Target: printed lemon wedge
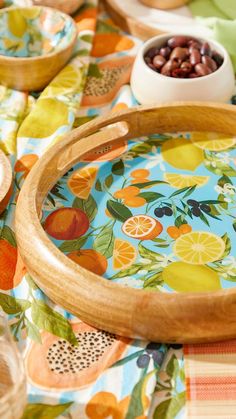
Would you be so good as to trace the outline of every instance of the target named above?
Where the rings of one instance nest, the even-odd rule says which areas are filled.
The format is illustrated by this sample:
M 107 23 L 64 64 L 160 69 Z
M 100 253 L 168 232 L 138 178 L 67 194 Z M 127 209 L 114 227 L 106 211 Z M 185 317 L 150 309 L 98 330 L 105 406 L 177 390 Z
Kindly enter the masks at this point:
M 69 93 L 74 92 L 76 93 L 78 89 L 81 85 L 82 76 L 82 72 L 80 69 L 76 69 L 73 65 L 67 65 L 52 81 L 49 85 L 44 91 L 41 95 L 41 99 L 43 97 L 55 97 L 58 95 L 68 94 Z
M 122 227 L 122 231 L 128 236 L 135 239 L 142 240 L 151 240 L 158 236 L 161 232 L 162 232 L 163 228 L 162 224 L 153 218 L 147 215 L 137 215 L 129 218 L 125 221 Z
M 113 268 L 117 270 L 121 270 L 127 268 L 132 265 L 135 260 L 137 256 L 137 251 L 135 247 L 130 243 L 128 241 L 119 239 L 115 239 L 114 245 L 113 258 Z
M 186 175 L 171 173 L 165 173 L 164 176 L 164 180 L 168 182 L 172 187 L 179 189 L 196 185 L 198 187 L 204 186 L 209 180 L 209 176 Z
M 236 137 L 232 137 L 228 138 L 226 134 L 211 132 L 192 132 L 191 135 L 191 140 L 193 144 L 201 149 L 205 150 L 214 151 L 222 151 L 234 146 L 236 143 Z
M 177 262 L 173 262 L 164 269 L 162 273 L 162 278 L 167 285 L 174 290 L 178 292 L 204 292 L 216 291 L 221 289 L 220 279 L 217 273 L 212 269 L 204 265 L 193 265 L 183 262 L 179 261 Z
M 69 179 L 68 180 L 68 186 L 72 193 L 76 196 L 82 199 L 86 199 L 88 198 L 96 178 L 98 170 L 98 167 L 94 166 L 89 166 L 91 167 L 86 167 L 79 169 L 71 175 Z
M 201 231 L 194 231 L 181 236 L 177 239 L 174 245 L 173 249 L 174 253 L 178 258 L 187 263 L 195 265 L 206 264 L 217 260 L 221 258 L 224 252 L 225 248 L 225 244 L 222 238 L 212 233 Z

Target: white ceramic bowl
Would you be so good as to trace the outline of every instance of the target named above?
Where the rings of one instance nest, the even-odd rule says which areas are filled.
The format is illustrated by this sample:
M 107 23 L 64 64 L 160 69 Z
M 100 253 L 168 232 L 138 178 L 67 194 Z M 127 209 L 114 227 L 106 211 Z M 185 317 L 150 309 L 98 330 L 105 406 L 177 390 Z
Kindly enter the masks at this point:
M 227 52 L 223 46 L 217 42 L 207 39 L 201 38 L 201 40 L 209 43 L 212 49 L 217 51 L 225 60 L 219 69 L 208 75 L 193 79 L 180 79 L 164 76 L 154 71 L 148 67 L 144 60 L 145 53 L 152 47 L 158 47 L 163 45 L 168 39 L 178 34 L 169 34 L 156 36 L 147 41 L 139 50 L 133 68 L 131 78 L 131 87 L 136 100 L 141 104 L 154 104 L 159 102 L 178 101 L 206 101 L 227 102 L 231 97 L 234 91 L 235 82 L 233 69 L 231 61 Z

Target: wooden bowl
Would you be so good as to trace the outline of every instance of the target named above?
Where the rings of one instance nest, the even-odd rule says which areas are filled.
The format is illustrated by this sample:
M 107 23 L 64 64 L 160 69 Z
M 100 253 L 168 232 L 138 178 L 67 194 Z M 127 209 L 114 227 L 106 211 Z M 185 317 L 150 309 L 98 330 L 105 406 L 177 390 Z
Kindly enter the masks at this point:
M 4 27 L 4 31 L 0 38 L 0 74 L 1 84 L 5 85 L 11 88 L 22 90 L 42 90 L 50 81 L 64 66 L 71 56 L 77 36 L 77 30 L 74 22 L 68 15 L 51 8 L 34 6 L 26 8 L 13 7 L 0 10 L 0 27 Z
M 236 288 L 207 292 L 174 293 L 135 289 L 105 279 L 83 268 L 64 255 L 49 238 L 41 225 L 39 219 L 44 201 L 48 193 L 58 180 L 77 162 L 87 158 L 85 154 L 97 147 L 103 146 L 113 147 L 121 142 L 139 137 L 142 141 L 144 136 L 159 133 L 169 133 L 199 131 L 209 131 L 209 126 L 217 133 L 224 133 L 232 137 L 236 132 L 236 107 L 231 105 L 221 105 L 210 103 L 187 102 L 181 103 L 164 104 L 156 107 L 141 107 L 99 118 L 73 131 L 61 142 L 52 147 L 35 165 L 28 176 L 20 193 L 17 204 L 15 224 L 17 241 L 22 258 L 29 272 L 36 282 L 51 299 L 89 324 L 116 334 L 162 342 L 206 342 L 232 338 L 236 338 Z
M 140 0 L 140 2 L 152 8 L 155 8 L 165 10 L 177 8 L 183 6 L 187 4 L 189 0 Z
M 3 212 L 7 205 L 10 199 L 12 190 L 12 171 L 10 163 L 8 159 L 2 151 L 0 149 L 0 214 Z
M 84 0 L 37 0 L 33 0 L 33 4 L 35 5 L 39 5 L 49 7 L 55 8 L 65 13 L 69 14 L 73 14 L 79 7 L 83 5 L 84 1 Z

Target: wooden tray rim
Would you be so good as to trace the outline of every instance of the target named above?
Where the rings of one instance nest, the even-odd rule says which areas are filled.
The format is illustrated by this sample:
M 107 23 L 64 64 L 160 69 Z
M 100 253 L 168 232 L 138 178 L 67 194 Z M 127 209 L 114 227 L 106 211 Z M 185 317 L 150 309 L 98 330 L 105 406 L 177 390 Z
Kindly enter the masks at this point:
M 231 105 L 195 102 L 183 102 L 181 103 L 161 104 L 154 107 L 140 107 L 98 118 L 71 132 L 59 143 L 54 145 L 36 164 L 29 174 L 19 195 L 16 212 L 16 233 L 17 241 L 22 258 L 35 281 L 52 300 L 91 325 L 120 335 L 163 342 L 173 342 L 190 343 L 222 340 L 236 337 L 236 288 L 214 292 L 196 293 L 161 293 L 129 288 L 109 281 L 82 268 L 69 259 L 56 247 L 43 230 L 38 216 L 47 193 L 59 178 L 65 173 L 87 152 L 98 146 L 107 144 L 119 139 L 126 140 L 158 132 L 191 131 L 208 131 L 210 126 L 214 125 L 214 132 L 224 132 L 229 135 L 236 135 L 236 108 Z M 43 175 L 47 170 L 47 176 Z

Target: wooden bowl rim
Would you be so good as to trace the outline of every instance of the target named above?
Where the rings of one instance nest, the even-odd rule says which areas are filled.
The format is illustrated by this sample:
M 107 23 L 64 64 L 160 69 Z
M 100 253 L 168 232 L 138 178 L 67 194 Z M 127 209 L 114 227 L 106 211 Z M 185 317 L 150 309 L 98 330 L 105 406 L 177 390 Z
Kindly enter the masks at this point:
M 13 176 L 12 174 L 12 170 L 10 162 L 7 157 L 1 149 L 0 152 L 0 166 L 2 166 L 3 170 L 3 178 L 1 183 L 0 181 L 0 205 L 8 193 L 11 187 L 12 183 Z
M 118 334 L 126 336 L 166 342 L 193 342 L 214 341 L 236 337 L 236 289 L 234 288 L 213 292 L 183 293 L 162 293 L 130 288 L 107 280 L 81 267 L 72 261 L 55 246 L 41 226 L 38 215 L 47 194 L 56 181 L 74 165 L 86 153 L 97 147 L 120 139 L 127 140 L 157 132 L 171 132 L 168 128 L 178 131 L 208 131 L 210 122 L 215 122 L 214 131 L 234 135 L 236 131 L 236 106 L 202 102 L 176 102 L 169 104 L 160 104 L 156 106 L 140 107 L 98 118 L 71 132 L 59 143 L 54 145 L 35 165 L 28 176 L 19 195 L 16 211 L 16 235 L 20 253 L 30 273 L 38 284 L 51 299 L 93 326 Z M 227 325 L 224 315 L 226 308 L 231 320 Z M 68 294 L 72 300 L 67 300 Z M 151 130 L 150 123 L 154 126 Z M 47 176 L 43 175 L 47 170 Z
M 57 57 L 58 55 L 71 48 L 71 47 L 76 41 L 78 34 L 77 27 L 75 22 L 73 18 L 69 15 L 65 13 L 60 11 L 60 10 L 45 6 L 36 5 L 34 6 L 23 7 L 15 6 L 9 7 L 1 9 L 0 10 L 0 14 L 3 14 L 9 11 L 15 10 L 28 9 L 34 9 L 38 8 L 43 9 L 47 9 L 54 13 L 57 13 L 65 16 L 65 18 L 71 21 L 74 30 L 74 34 L 72 39 L 71 40 L 67 45 L 60 49 L 60 50 L 49 53 L 43 55 L 31 57 L 14 57 L 1 54 L 0 55 L 0 60 L 4 60 L 5 61 L 9 60 L 9 63 L 14 61 L 20 63 L 18 64 L 30 63 L 30 64 L 49 58 Z

